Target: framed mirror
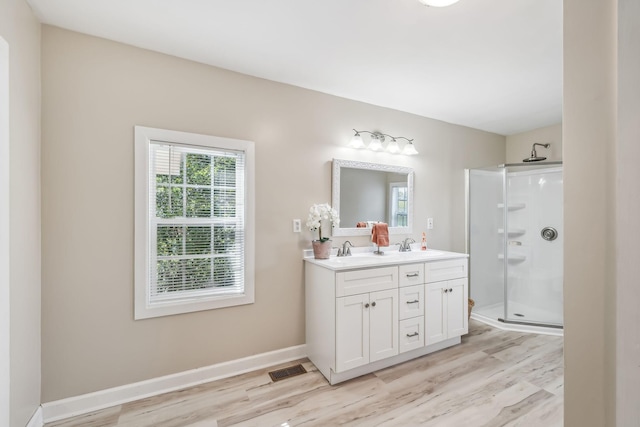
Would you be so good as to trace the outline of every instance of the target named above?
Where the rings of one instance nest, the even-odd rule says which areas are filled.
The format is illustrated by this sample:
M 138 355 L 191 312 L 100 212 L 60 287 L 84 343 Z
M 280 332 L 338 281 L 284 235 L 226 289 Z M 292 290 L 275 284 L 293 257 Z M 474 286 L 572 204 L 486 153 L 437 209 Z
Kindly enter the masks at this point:
M 337 236 L 348 236 L 367 235 L 371 233 L 371 224 L 377 222 L 386 222 L 389 226 L 389 234 L 412 234 L 413 214 L 413 187 L 414 173 L 412 168 L 388 165 L 345 160 L 333 159 L 332 172 L 332 207 L 338 211 L 340 219 L 339 228 L 334 228 L 332 235 Z

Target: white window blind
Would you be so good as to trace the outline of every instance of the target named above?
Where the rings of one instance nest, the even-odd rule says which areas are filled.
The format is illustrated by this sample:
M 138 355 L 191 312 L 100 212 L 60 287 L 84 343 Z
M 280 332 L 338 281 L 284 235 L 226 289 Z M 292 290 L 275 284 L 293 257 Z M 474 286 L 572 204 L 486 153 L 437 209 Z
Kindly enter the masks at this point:
M 239 152 L 204 149 L 153 141 L 150 148 L 150 181 L 153 185 L 149 200 L 150 236 L 150 303 L 186 298 L 202 295 L 236 294 L 243 292 L 244 276 L 244 154 Z

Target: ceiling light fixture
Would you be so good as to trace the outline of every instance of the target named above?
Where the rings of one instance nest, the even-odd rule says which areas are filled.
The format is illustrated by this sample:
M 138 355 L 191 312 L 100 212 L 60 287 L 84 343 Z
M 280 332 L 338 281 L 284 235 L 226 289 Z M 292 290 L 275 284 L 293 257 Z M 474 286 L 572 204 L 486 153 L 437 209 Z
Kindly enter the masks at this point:
M 444 7 L 449 6 L 459 1 L 460 0 L 418 0 L 420 3 L 426 6 L 440 7 Z
M 409 139 L 405 137 L 396 137 L 378 132 L 360 131 L 353 129 L 355 133 L 348 145 L 349 147 L 358 149 L 365 148 L 374 151 L 385 151 L 393 154 L 414 155 L 418 154 L 418 152 L 413 144 L 413 139 Z M 361 133 L 367 133 L 371 135 L 371 140 L 368 145 L 364 143 Z M 399 139 L 403 139 L 407 141 L 401 150 L 398 141 Z M 391 140 L 384 146 L 387 137 Z

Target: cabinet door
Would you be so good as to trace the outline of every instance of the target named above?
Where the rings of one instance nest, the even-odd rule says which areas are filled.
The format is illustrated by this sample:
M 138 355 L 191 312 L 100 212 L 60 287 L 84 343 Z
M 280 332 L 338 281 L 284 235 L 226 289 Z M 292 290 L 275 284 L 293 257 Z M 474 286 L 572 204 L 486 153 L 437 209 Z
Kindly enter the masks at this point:
M 370 339 L 370 362 L 372 362 L 396 355 L 398 354 L 398 289 L 370 293 L 369 297 L 370 303 L 369 311 L 370 329 L 369 333 Z
M 340 372 L 370 363 L 369 362 L 369 350 L 370 346 L 369 333 L 370 328 L 369 321 L 369 294 L 361 294 L 336 299 L 336 372 Z
M 444 340 L 447 338 L 445 313 L 446 309 L 446 295 L 445 291 L 446 281 L 426 285 L 425 298 L 425 345 L 430 345 Z
M 448 289 L 446 301 L 447 305 L 447 334 L 448 338 L 464 335 L 468 332 L 468 297 L 467 278 L 462 279 L 457 279 L 446 282 L 447 289 Z

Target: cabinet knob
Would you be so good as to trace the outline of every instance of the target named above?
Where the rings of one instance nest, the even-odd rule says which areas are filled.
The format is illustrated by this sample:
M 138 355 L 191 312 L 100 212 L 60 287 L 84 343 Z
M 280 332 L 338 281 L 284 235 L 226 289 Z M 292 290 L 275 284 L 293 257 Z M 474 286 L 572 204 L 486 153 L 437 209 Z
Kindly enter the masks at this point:
M 453 292 L 453 289 L 451 288 L 450 287 L 449 292 Z
M 444 293 L 448 293 L 448 289 L 444 289 Z
M 369 306 L 369 303 L 367 303 L 363 306 L 366 308 L 370 307 Z
M 371 303 L 372 307 L 375 307 L 376 306 L 376 302 L 375 301 Z

